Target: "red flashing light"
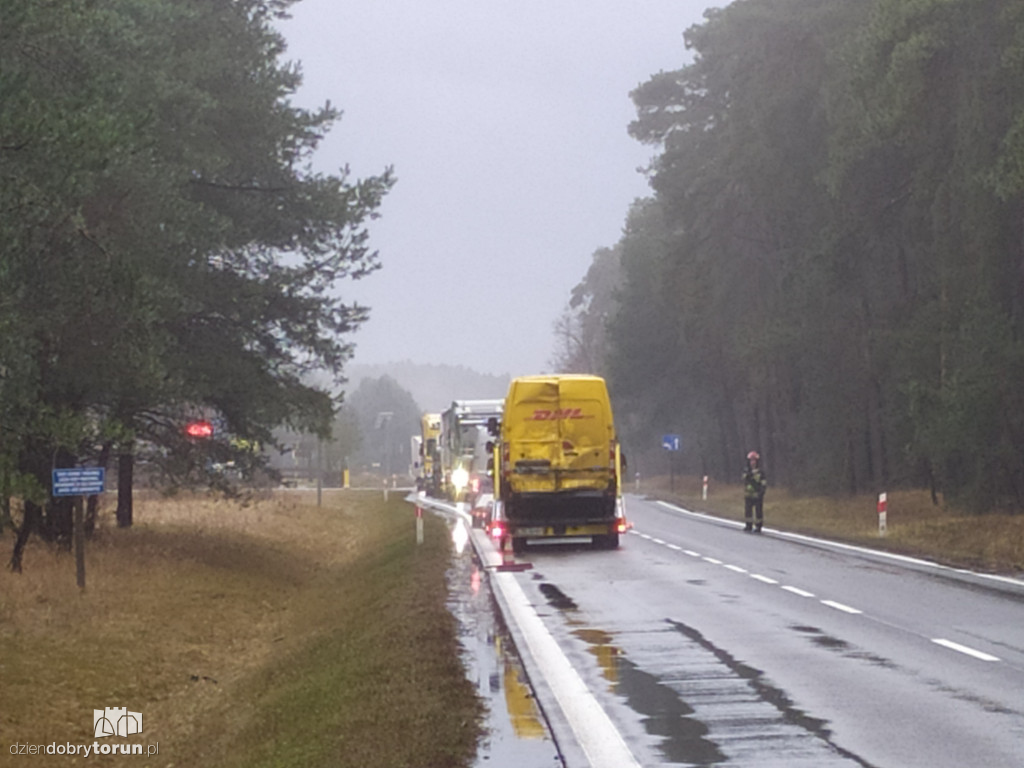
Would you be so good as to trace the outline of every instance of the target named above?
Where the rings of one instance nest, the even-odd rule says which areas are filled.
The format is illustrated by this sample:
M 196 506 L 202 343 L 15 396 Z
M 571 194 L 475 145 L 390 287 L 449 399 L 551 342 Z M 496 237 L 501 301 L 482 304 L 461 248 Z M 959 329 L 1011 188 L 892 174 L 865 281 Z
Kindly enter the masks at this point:
M 190 437 L 203 439 L 212 437 L 213 433 L 213 426 L 209 421 L 202 420 L 190 422 L 186 425 L 185 430 L 186 434 Z

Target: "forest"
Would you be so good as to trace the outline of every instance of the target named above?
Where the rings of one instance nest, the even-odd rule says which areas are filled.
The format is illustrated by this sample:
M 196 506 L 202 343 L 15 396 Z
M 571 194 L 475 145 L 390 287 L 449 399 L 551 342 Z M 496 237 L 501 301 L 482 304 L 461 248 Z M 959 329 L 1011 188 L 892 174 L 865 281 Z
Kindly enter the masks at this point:
M 367 227 L 394 180 L 390 168 L 367 179 L 352 179 L 345 168 L 329 175 L 313 171 L 310 157 L 340 113 L 331 105 L 305 111 L 290 102 L 302 79 L 297 65 L 281 61 L 285 43 L 273 27 L 290 0 L 107 0 L 0 3 L 0 422 L 0 528 L 12 523 L 11 498 L 24 502 L 11 567 L 19 570 L 24 543 L 32 533 L 66 544 L 71 532 L 71 498 L 49 496 L 53 468 L 117 465 L 118 525 L 130 525 L 133 472 L 140 465 L 170 486 L 218 478 L 209 468 L 231 461 L 241 468 L 261 460 L 257 446 L 272 444 L 275 427 L 327 436 L 337 408 L 337 385 L 353 348 L 347 337 L 367 318 L 367 308 L 345 301 L 338 283 L 375 271 L 380 261 L 368 242 Z M 208 421 L 214 432 L 208 441 L 189 438 L 184 427 L 196 418 Z M 94 524 L 94 500 L 84 524 Z M 311 370 L 328 383 L 311 384 Z
M 631 94 L 637 111 L 629 133 L 656 151 L 646 172 L 653 194 L 632 205 L 618 243 L 598 250 L 556 326 L 562 368 L 599 371 L 608 377 L 625 441 L 655 463 L 661 434 L 681 434 L 680 468 L 736 482 L 747 450 L 761 451 L 771 480 L 799 492 L 841 494 L 920 487 L 972 511 L 1024 511 L 1024 4 L 1014 0 L 745 0 L 712 11 L 684 34 L 691 58 L 684 68 L 654 74 Z

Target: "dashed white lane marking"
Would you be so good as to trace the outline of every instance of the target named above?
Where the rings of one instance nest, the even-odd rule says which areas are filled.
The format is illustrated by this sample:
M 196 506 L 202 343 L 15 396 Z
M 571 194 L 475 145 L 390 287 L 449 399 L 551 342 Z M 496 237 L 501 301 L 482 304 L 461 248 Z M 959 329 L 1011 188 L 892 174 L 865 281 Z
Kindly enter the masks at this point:
M 812 593 L 789 585 L 785 585 L 781 587 L 784 590 L 792 593 L 802 597 L 810 598 L 816 596 Z
M 704 556 L 697 552 L 685 549 L 665 541 L 636 531 L 631 531 L 643 538 L 695 558 L 700 558 L 711 564 L 720 565 L 736 573 L 747 574 L 747 570 L 735 565 L 725 563 L 715 558 Z M 941 638 L 933 638 L 932 642 L 944 647 L 983 661 L 992 662 L 1000 661 L 999 657 Z M 822 605 L 853 615 L 862 615 L 864 611 L 832 600 L 820 600 Z M 814 593 L 789 585 L 784 585 L 780 588 L 801 597 L 810 598 L 815 597 Z M 769 577 L 754 573 L 749 573 L 751 578 L 769 585 L 778 585 L 778 581 Z
M 869 548 L 862 547 L 794 533 L 772 530 L 771 533 L 776 537 L 809 542 L 822 546 L 865 554 L 876 557 L 923 567 L 952 572 L 1020 587 L 1024 587 L 1024 580 L 1001 575 L 982 573 L 966 569 L 954 568 L 930 561 Z M 657 504 L 676 513 L 697 518 L 712 519 L 718 522 L 739 527 L 742 523 L 717 518 L 707 514 L 685 509 L 676 505 L 658 500 Z
M 942 638 L 934 638 L 932 642 L 947 648 L 973 657 L 983 661 L 993 662 L 1001 660 L 997 657 L 983 652 Z
M 864 613 L 860 610 L 831 600 L 821 600 L 822 604 L 849 614 L 859 614 Z

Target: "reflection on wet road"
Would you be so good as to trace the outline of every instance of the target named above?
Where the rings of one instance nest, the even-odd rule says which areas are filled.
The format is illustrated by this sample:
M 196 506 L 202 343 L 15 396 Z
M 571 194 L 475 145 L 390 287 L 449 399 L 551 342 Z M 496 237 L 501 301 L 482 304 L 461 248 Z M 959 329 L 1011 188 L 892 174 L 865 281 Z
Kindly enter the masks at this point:
M 824 721 L 810 717 L 795 707 L 784 692 L 771 685 L 762 673 L 709 643 L 696 629 L 670 619 L 643 632 L 634 626 L 627 629 L 630 650 L 660 673 L 653 674 L 632 661 L 611 632 L 590 626 L 573 598 L 537 573 L 537 589 L 561 615 L 572 637 L 584 642 L 610 692 L 639 717 L 647 735 L 654 737 L 658 763 L 703 766 L 724 764 L 765 768 L 826 768 L 832 766 L 860 766 L 870 768 L 870 764 L 834 744 Z
M 560 767 L 562 762 L 542 715 L 534 699 L 524 670 L 494 602 L 487 580 L 489 576 L 475 559 L 472 547 L 455 556 L 449 574 L 450 594 L 449 607 L 459 624 L 464 663 L 468 678 L 476 685 L 478 694 L 485 702 L 488 712 L 484 725 L 486 733 L 481 741 L 475 765 L 479 768 L 529 768 Z

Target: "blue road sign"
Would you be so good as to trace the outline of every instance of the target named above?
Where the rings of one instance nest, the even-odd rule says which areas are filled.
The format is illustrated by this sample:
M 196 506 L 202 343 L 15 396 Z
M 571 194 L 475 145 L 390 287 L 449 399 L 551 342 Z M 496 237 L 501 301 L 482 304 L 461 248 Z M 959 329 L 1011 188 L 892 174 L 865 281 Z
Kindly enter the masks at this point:
M 53 469 L 52 474 L 52 496 L 64 496 L 91 495 L 103 493 L 105 489 L 105 468 L 98 468 L 81 467 L 77 468 Z
M 680 436 L 677 434 L 665 434 L 662 439 L 662 446 L 665 450 L 672 451 L 680 451 Z

